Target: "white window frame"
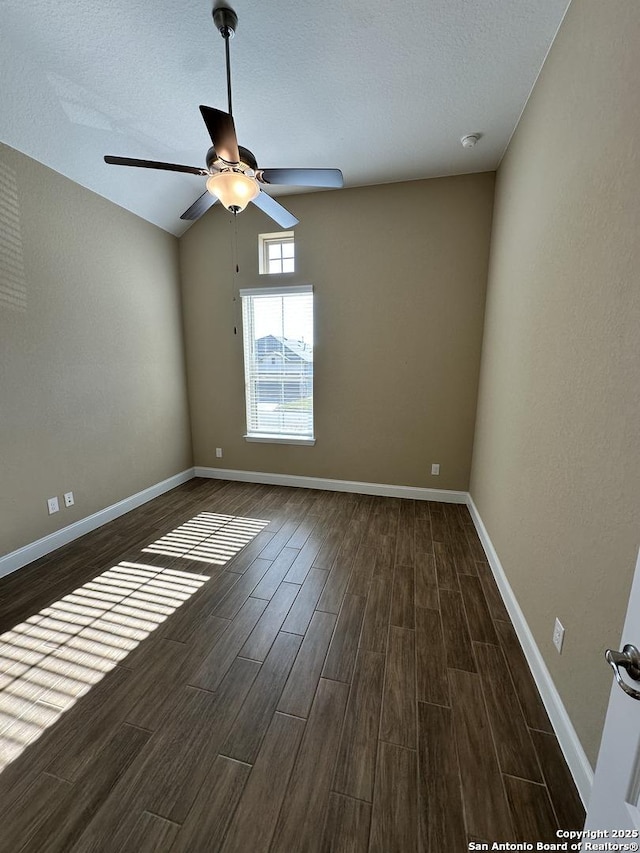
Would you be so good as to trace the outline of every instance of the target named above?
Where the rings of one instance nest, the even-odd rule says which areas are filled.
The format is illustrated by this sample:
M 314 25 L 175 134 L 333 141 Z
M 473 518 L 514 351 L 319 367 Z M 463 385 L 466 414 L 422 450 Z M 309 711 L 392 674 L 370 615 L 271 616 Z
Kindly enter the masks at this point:
M 279 232 L 258 234 L 259 259 L 259 275 L 291 275 L 295 270 L 295 246 L 294 231 L 283 231 Z M 270 272 L 269 267 L 269 258 L 268 256 L 269 246 L 275 244 L 292 244 L 294 247 L 294 270 L 283 272 Z
M 314 445 L 316 441 L 315 434 L 315 412 L 312 418 L 312 435 L 269 433 L 251 432 L 249 428 L 250 420 L 250 400 L 248 392 L 248 386 L 250 379 L 247 358 L 247 353 L 250 340 L 245 321 L 245 303 L 243 300 L 242 305 L 243 327 L 243 352 L 245 379 L 245 402 L 246 430 L 244 437 L 247 442 L 299 445 Z M 265 296 L 283 296 L 302 293 L 315 293 L 312 285 L 302 284 L 304 285 L 287 285 L 271 287 L 247 288 L 240 289 L 239 293 L 242 301 L 244 297 Z M 313 398 L 313 381 L 312 377 L 312 400 Z

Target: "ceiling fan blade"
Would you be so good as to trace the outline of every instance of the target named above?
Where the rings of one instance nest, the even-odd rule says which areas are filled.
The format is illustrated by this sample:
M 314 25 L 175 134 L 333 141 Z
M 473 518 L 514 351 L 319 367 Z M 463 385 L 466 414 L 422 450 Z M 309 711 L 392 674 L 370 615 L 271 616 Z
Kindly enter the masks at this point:
M 180 219 L 194 221 L 198 219 L 212 206 L 218 201 L 217 197 L 206 191 L 180 216 Z
M 201 105 L 200 110 L 209 133 L 217 156 L 227 163 L 238 163 L 240 159 L 234 121 L 230 114 L 211 107 Z
M 108 155 L 104 157 L 104 161 L 109 164 L 172 171 L 200 175 L 207 175 L 210 173 L 205 169 L 201 168 L 163 162 L 119 157 Z
M 344 182 L 342 172 L 338 169 L 329 169 L 319 168 L 315 169 L 293 168 L 287 169 L 278 168 L 274 169 L 264 169 L 259 171 L 257 176 L 259 181 L 269 184 L 290 185 L 316 187 L 341 188 Z
M 252 203 L 258 207 L 283 228 L 290 228 L 298 224 L 299 220 L 288 211 L 274 199 L 261 190 L 257 197 L 252 199 Z

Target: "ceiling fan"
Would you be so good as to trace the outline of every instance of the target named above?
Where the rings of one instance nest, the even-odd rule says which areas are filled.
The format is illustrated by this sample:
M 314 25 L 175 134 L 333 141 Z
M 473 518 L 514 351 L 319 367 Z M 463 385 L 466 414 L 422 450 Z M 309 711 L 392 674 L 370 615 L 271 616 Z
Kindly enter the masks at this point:
M 199 108 L 213 144 L 206 154 L 207 169 L 176 164 L 108 155 L 104 157 L 105 163 L 194 174 L 207 177 L 206 191 L 179 217 L 184 220 L 196 220 L 219 200 L 231 213 L 238 214 L 250 201 L 262 210 L 283 228 L 293 227 L 298 221 L 291 213 L 261 189 L 261 185 L 288 185 L 314 187 L 339 188 L 343 186 L 343 177 L 340 169 L 312 168 L 280 168 L 260 169 L 252 152 L 238 145 L 232 111 L 231 79 L 229 41 L 234 36 L 238 21 L 237 15 L 231 7 L 221 6 L 213 9 L 213 20 L 225 42 L 228 113 L 202 104 Z

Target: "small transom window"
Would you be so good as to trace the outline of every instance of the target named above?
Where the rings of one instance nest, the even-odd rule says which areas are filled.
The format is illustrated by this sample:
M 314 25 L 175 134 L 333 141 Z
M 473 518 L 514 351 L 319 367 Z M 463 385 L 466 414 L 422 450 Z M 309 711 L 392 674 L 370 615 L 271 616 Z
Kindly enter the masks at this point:
M 291 273 L 295 271 L 295 256 L 294 231 L 259 234 L 259 274 L 276 274 Z

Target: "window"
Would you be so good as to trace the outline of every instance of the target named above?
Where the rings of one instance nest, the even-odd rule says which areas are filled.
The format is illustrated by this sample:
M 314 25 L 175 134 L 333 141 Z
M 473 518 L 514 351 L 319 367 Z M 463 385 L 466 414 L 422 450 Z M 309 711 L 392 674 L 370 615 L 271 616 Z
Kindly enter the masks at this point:
M 259 235 L 259 274 L 278 274 L 294 272 L 295 258 L 294 231 L 288 231 Z
M 313 291 L 310 285 L 274 288 L 241 289 L 242 304 L 247 432 L 247 441 L 269 441 L 283 443 L 313 444 Z

